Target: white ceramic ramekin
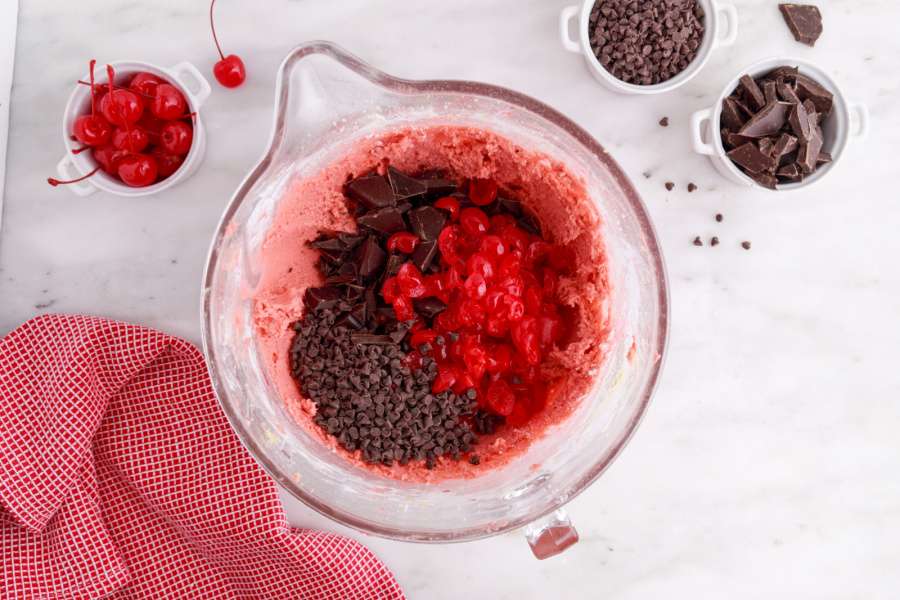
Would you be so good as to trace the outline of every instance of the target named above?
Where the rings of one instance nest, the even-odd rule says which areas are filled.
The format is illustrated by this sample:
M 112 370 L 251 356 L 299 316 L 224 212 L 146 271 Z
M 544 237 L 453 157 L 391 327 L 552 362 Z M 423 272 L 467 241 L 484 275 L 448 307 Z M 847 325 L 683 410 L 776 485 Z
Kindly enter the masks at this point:
M 656 94 L 674 90 L 692 79 L 704 67 L 714 48 L 729 46 L 735 42 L 738 32 L 738 17 L 736 8 L 730 4 L 721 4 L 713 0 L 698 0 L 705 14 L 703 40 L 694 59 L 685 70 L 669 80 L 653 85 L 639 85 L 627 83 L 615 77 L 603 67 L 594 54 L 591 47 L 588 26 L 589 17 L 596 0 L 584 0 L 583 4 L 568 6 L 561 11 L 559 24 L 561 41 L 564 48 L 570 52 L 582 54 L 590 72 L 599 82 L 609 89 L 620 93 L 631 94 Z M 571 38 L 571 23 L 577 17 L 577 39 Z
M 119 196 L 138 197 L 157 193 L 175 185 L 192 174 L 200 163 L 205 152 L 206 143 L 204 126 L 200 117 L 200 108 L 211 92 L 211 86 L 195 66 L 186 61 L 165 69 L 142 61 L 117 61 L 109 64 L 114 68 L 118 80 L 142 71 L 148 72 L 163 78 L 178 88 L 186 98 L 189 112 L 196 113 L 193 122 L 193 139 L 190 151 L 177 171 L 164 180 L 146 187 L 130 187 L 101 170 L 88 179 L 65 186 L 79 196 L 86 196 L 100 189 Z M 88 86 L 76 84 L 66 106 L 62 122 L 62 134 L 67 153 L 56 166 L 61 179 L 74 179 L 90 172 L 98 165 L 89 151 L 73 154 L 72 150 L 80 147 L 80 143 L 71 139 L 74 120 L 79 116 L 90 111 L 90 95 Z M 105 64 L 98 63 L 94 73 L 98 82 L 106 82 Z M 82 80 L 87 81 L 90 75 L 86 73 Z
M 763 190 L 781 192 L 804 188 L 822 179 L 839 161 L 850 139 L 861 140 L 868 132 L 868 112 L 865 105 L 849 102 L 833 79 L 817 66 L 807 61 L 795 58 L 770 58 L 756 63 L 742 70 L 725 86 L 712 107 L 695 112 L 691 117 L 690 132 L 693 148 L 698 153 L 708 156 L 717 170 L 728 179 L 746 186 L 753 186 Z M 778 185 L 776 190 L 764 187 L 738 169 L 727 156 L 721 138 L 719 126 L 723 100 L 734 91 L 741 76 L 747 74 L 755 78 L 781 66 L 798 66 L 801 74 L 807 75 L 828 90 L 834 95 L 833 110 L 822 126 L 824 136 L 823 151 L 831 154 L 832 162 L 821 166 L 800 182 Z

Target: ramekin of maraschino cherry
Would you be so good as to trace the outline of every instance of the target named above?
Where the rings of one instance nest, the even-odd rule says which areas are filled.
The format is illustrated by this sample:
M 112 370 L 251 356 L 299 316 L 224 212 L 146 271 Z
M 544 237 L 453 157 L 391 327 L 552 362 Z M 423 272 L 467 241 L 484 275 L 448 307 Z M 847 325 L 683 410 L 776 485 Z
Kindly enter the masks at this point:
M 67 153 L 58 166 L 59 179 L 50 177 L 47 182 L 54 186 L 65 185 L 81 196 L 99 189 L 123 196 L 143 196 L 166 189 L 187 176 L 198 166 L 205 149 L 205 134 L 198 110 L 211 91 L 209 83 L 192 64 L 186 62 L 167 69 L 141 62 L 116 62 L 105 66 L 105 77 L 98 77 L 96 61 L 91 60 L 87 77 L 79 81 L 68 102 L 63 121 L 63 134 Z

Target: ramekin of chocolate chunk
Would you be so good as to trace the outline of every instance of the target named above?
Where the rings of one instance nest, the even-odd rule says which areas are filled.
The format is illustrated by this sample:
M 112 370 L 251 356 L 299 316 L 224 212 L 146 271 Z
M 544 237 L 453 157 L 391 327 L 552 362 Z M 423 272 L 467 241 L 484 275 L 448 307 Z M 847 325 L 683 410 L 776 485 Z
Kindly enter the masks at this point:
M 707 62 L 714 48 L 731 45 L 737 38 L 737 13 L 734 6 L 711 0 L 585 0 L 582 4 L 567 7 L 560 13 L 560 32 L 563 48 L 583 55 L 590 71 L 598 81 L 611 90 L 633 94 L 655 94 L 675 89 L 693 78 Z M 577 36 L 572 36 L 573 21 L 577 21 Z
M 709 156 L 718 171 L 735 182 L 770 190 L 787 191 L 807 186 L 823 177 L 841 157 L 850 139 L 863 138 L 869 125 L 866 106 L 848 102 L 838 86 L 823 70 L 808 62 L 796 59 L 770 59 L 752 65 L 727 84 L 713 107 L 693 113 L 690 128 L 694 151 Z

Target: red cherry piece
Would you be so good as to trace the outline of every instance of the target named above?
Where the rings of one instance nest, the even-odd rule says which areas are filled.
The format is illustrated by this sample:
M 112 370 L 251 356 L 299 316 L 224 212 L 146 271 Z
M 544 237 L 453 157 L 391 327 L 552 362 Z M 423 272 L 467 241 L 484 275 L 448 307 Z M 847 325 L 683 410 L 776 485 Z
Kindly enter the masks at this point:
M 173 120 L 178 118 L 184 116 L 187 108 L 187 103 L 184 97 L 178 89 L 169 84 L 161 84 L 157 86 L 156 94 L 151 103 L 151 110 L 154 116 L 160 119 L 167 120 Z
M 137 127 L 132 128 L 118 128 L 113 132 L 112 139 L 112 144 L 115 149 L 124 150 L 134 153 L 142 152 L 149 144 L 149 137 L 147 132 Z
M 459 226 L 455 225 L 451 225 L 444 228 L 438 236 L 438 247 L 444 259 L 450 260 L 459 255 L 462 250 L 461 233 Z
M 112 132 L 112 128 L 107 120 L 99 115 L 82 115 L 76 118 L 73 127 L 73 134 L 78 141 L 85 145 L 94 147 L 103 145 L 109 142 Z
M 415 249 L 419 242 L 418 236 L 408 232 L 398 232 L 393 234 L 389 237 L 386 245 L 389 252 L 400 252 L 406 254 L 411 254 Z
M 417 267 L 410 262 L 402 264 L 399 270 L 396 277 L 401 294 L 410 298 L 419 298 L 423 297 L 427 294 L 428 290 L 424 277 Z
M 494 180 L 488 179 L 474 178 L 469 183 L 468 195 L 471 201 L 477 206 L 484 206 L 489 204 L 495 200 L 498 190 L 498 185 Z
M 503 416 L 507 416 L 512 413 L 516 402 L 515 396 L 509 385 L 504 380 L 501 379 L 491 382 L 487 389 L 486 402 L 489 408 L 496 413 Z
M 487 292 L 487 287 L 485 279 L 481 274 L 475 273 L 466 278 L 464 285 L 467 294 L 470 298 L 477 299 L 483 298 Z
M 457 380 L 459 373 L 453 366 L 446 365 L 439 367 L 438 373 L 432 384 L 432 393 L 439 394 L 450 389 Z
M 155 96 L 157 86 L 165 81 L 152 73 L 144 72 L 138 72 L 131 80 L 128 85 L 128 88 L 137 93 L 150 99 Z
M 158 168 L 155 160 L 152 156 L 145 154 L 132 154 L 122 159 L 118 167 L 118 174 L 120 178 L 127 185 L 134 187 L 143 187 L 148 186 L 155 182 L 158 174 Z
M 498 258 L 504 255 L 506 251 L 505 246 L 499 236 L 495 235 L 487 235 L 482 238 L 479 250 L 481 253 L 494 258 Z
M 460 211 L 460 205 L 459 200 L 451 196 L 447 196 L 439 199 L 434 203 L 434 207 L 448 212 L 450 217 L 451 221 L 455 222 L 458 220 Z
M 460 226 L 465 233 L 470 236 L 477 236 L 479 237 L 487 232 L 489 225 L 489 220 L 486 214 L 481 209 L 468 207 L 462 210 L 459 221 Z
M 482 276 L 486 280 L 492 279 L 496 271 L 496 267 L 492 261 L 483 255 L 479 254 L 472 254 L 469 258 L 466 264 L 467 273 L 471 275 L 478 274 Z
M 184 161 L 184 157 L 179 155 L 170 154 L 160 147 L 157 146 L 152 149 L 150 153 L 157 162 L 158 173 L 159 179 L 164 179 L 172 175 L 180 168 Z
M 243 61 L 236 55 L 232 54 L 225 56 L 222 50 L 217 37 L 213 16 L 215 0 L 212 0 L 210 4 L 209 18 L 210 20 L 210 26 L 214 41 L 220 60 L 216 62 L 213 69 L 214 75 L 221 85 L 228 88 L 233 88 L 242 84 L 246 77 L 246 73 Z
M 186 155 L 190 149 L 192 142 L 193 129 L 191 125 L 181 121 L 171 121 L 164 124 L 160 131 L 159 144 L 167 153 L 178 155 Z
M 491 348 L 489 352 L 487 352 L 486 357 L 485 367 L 488 373 L 496 375 L 501 375 L 508 372 L 512 363 L 512 352 L 509 346 L 505 344 L 497 344 Z

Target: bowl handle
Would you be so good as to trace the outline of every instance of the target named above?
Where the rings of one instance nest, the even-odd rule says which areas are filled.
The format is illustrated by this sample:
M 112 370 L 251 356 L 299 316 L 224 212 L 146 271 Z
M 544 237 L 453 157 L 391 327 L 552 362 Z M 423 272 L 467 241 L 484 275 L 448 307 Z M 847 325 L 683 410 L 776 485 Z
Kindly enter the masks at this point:
M 563 552 L 579 541 L 579 536 L 564 509 L 558 509 L 541 520 L 529 524 L 525 530 L 526 538 L 535 557 L 540 560 L 552 557 Z
M 709 122 L 712 114 L 712 109 L 708 108 L 693 113 L 690 120 L 690 131 L 694 152 L 705 155 L 715 155 L 715 150 L 713 144 L 703 140 L 703 133 L 704 123 Z
M 866 105 L 862 104 L 857 104 L 851 103 L 849 111 L 851 116 L 851 122 L 856 124 L 855 129 L 851 129 L 851 136 L 855 139 L 861 140 L 867 136 L 869 128 L 869 114 Z
M 570 37 L 571 29 L 570 25 L 573 18 L 576 17 L 580 9 L 578 5 L 566 6 L 561 12 L 559 22 L 560 36 L 563 47 L 567 50 L 574 53 L 581 53 L 581 48 L 580 43 L 574 40 Z
M 83 174 L 76 170 L 70 154 L 66 154 L 60 161 L 57 166 L 57 172 L 62 180 L 71 180 L 79 177 Z M 85 180 L 69 184 L 65 186 L 75 194 L 82 197 L 90 195 L 97 191 L 96 186 L 87 179 Z
M 172 66 L 169 70 L 173 72 L 176 77 L 182 84 L 185 90 L 191 95 L 194 106 L 198 108 L 202 105 L 211 93 L 211 86 L 205 78 L 193 64 L 185 61 Z
M 713 7 L 720 17 L 722 23 L 726 24 L 725 34 L 716 38 L 713 43 L 714 47 L 724 47 L 731 46 L 736 41 L 738 34 L 738 15 L 737 10 L 734 5 L 728 4 Z

